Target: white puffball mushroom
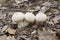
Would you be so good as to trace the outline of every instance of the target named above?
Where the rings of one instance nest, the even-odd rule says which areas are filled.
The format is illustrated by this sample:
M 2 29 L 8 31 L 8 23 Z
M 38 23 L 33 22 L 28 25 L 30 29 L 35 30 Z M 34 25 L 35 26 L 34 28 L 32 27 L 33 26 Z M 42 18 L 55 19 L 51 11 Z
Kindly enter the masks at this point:
M 18 28 L 22 28 L 28 26 L 29 23 L 25 21 L 24 20 L 24 14 L 21 12 L 15 12 L 12 17 L 12 19 L 13 23 L 18 24 Z
M 37 20 L 35 21 L 42 22 L 46 21 L 47 17 L 47 15 L 42 12 L 39 12 L 36 16 L 35 18 Z
M 26 21 L 22 21 L 18 23 L 18 28 L 20 28 L 28 26 L 30 24 Z
M 21 12 L 15 12 L 12 17 L 13 24 L 14 23 L 15 23 L 19 21 L 22 21 L 24 18 L 24 14 Z
M 35 21 L 35 17 L 34 14 L 30 13 L 32 12 L 27 12 L 25 15 L 25 20 L 29 22 L 34 22 Z

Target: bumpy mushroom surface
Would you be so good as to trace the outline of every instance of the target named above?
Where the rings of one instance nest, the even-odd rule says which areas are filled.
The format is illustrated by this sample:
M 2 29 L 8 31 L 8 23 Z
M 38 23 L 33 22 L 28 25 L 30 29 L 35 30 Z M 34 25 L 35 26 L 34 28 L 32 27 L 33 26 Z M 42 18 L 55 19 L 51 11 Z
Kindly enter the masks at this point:
M 25 15 L 25 20 L 29 22 L 34 22 L 35 18 L 34 14 L 30 13 L 32 12 L 27 12 Z
M 24 14 L 21 12 L 15 12 L 12 17 L 12 21 L 14 22 L 18 22 L 23 20 L 24 18 Z
M 14 24 L 18 24 L 18 28 L 22 28 L 28 26 L 29 22 L 25 21 L 24 18 L 24 14 L 21 12 L 17 12 L 13 14 L 12 19 L 12 20 Z
M 42 12 L 39 12 L 36 16 L 35 18 L 37 20 L 35 21 L 42 22 L 46 21 L 47 17 L 47 15 Z

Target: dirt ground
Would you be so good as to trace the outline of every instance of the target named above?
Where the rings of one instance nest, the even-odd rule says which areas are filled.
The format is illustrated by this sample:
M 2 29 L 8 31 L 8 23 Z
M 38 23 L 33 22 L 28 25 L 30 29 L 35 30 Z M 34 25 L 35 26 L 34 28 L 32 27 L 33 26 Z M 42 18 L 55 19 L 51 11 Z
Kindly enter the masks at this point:
M 60 0 L 0 0 L 0 40 L 60 40 Z M 35 15 L 40 11 L 42 11 L 48 16 L 48 19 L 46 21 L 39 24 L 36 23 L 36 21 L 32 23 L 31 23 L 27 26 L 22 28 L 18 28 L 18 25 L 17 24 L 13 24 L 12 21 L 12 16 L 14 13 L 15 12 L 24 12 L 22 13 L 26 14 L 26 12 L 33 12 L 34 16 Z M 43 7 L 46 7 L 45 10 Z M 41 9 L 43 8 L 43 10 Z M 15 33 L 14 34 L 14 32 L 15 32 Z

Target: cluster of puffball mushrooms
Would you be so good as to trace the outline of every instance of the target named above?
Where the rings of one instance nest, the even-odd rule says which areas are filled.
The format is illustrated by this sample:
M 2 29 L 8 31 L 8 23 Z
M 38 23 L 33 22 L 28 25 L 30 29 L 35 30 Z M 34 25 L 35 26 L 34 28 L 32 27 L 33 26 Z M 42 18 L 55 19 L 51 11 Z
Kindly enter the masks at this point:
M 26 12 L 26 14 L 25 14 L 21 12 L 15 12 L 12 17 L 12 21 L 14 24 L 18 24 L 18 28 L 20 28 L 25 27 L 29 25 L 29 23 L 33 23 L 34 21 L 37 22 L 41 23 L 42 22 L 46 21 L 47 17 L 47 15 L 42 12 L 37 12 L 39 13 L 35 15 L 31 12 Z

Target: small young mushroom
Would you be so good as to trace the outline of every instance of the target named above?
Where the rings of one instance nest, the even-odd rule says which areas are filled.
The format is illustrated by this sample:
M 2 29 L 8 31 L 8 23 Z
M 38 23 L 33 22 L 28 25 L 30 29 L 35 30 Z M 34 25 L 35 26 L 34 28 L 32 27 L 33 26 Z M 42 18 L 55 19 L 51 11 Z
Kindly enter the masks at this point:
M 24 18 L 24 14 L 21 12 L 15 12 L 12 17 L 13 24 L 14 23 L 16 23 L 22 21 Z
M 32 12 L 27 12 L 25 15 L 25 20 L 29 22 L 34 22 L 35 21 L 35 17 L 34 14 L 30 13 Z
M 22 22 L 18 23 L 18 28 L 20 28 L 28 26 L 30 24 L 26 21 L 20 21 Z
M 46 21 L 47 17 L 47 15 L 42 12 L 39 12 L 36 16 L 35 18 L 37 22 L 42 22 Z

